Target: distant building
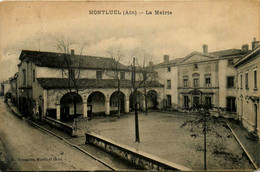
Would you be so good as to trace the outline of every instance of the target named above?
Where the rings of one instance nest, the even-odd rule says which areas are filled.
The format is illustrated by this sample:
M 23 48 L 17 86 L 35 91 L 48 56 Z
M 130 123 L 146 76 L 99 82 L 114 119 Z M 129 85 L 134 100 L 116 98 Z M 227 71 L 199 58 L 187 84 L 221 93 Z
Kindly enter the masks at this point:
M 90 56 L 82 56 L 74 54 L 74 50 L 69 54 L 45 52 L 23 50 L 20 55 L 20 63 L 18 66 L 18 96 L 19 108 L 27 113 L 37 113 L 40 115 L 47 115 L 59 119 L 65 118 L 74 114 L 82 115 L 85 117 L 93 113 L 103 113 L 107 115 L 116 110 L 118 106 L 118 100 L 121 100 L 121 111 L 128 113 L 133 108 L 133 97 L 131 83 L 131 71 L 128 66 L 123 65 L 110 58 Z M 148 97 L 148 104 L 150 108 L 160 105 L 163 89 L 163 85 L 156 81 L 157 74 L 155 72 L 153 78 L 147 83 L 147 94 L 152 96 Z M 114 67 L 116 64 L 120 76 L 121 86 L 120 93 L 117 92 L 118 81 L 111 75 L 115 72 Z M 142 70 L 137 68 L 137 72 L 136 76 L 137 80 L 137 86 L 142 80 Z M 137 104 L 140 109 L 144 106 L 143 100 Z M 143 95 L 142 89 L 140 89 L 139 96 Z M 77 75 L 77 81 L 75 79 Z
M 237 68 L 237 78 L 238 76 L 237 85 L 237 111 L 239 118 L 239 119 L 243 124 L 249 131 L 253 131 L 260 136 L 260 111 L 259 107 L 260 91 L 259 92 L 260 81 L 259 77 L 260 75 L 260 50 L 259 41 L 254 40 L 252 44 L 252 46 L 253 50 L 251 51 L 233 65 Z
M 11 101 L 15 104 L 17 104 L 18 100 L 17 85 L 17 81 L 18 73 L 19 72 L 15 73 L 15 75 L 9 79 L 10 86 L 11 96 Z
M 10 92 L 10 85 L 9 80 L 4 80 L 6 81 L 1 82 L 1 87 L 0 94 L 4 96 L 5 95 L 9 92 Z

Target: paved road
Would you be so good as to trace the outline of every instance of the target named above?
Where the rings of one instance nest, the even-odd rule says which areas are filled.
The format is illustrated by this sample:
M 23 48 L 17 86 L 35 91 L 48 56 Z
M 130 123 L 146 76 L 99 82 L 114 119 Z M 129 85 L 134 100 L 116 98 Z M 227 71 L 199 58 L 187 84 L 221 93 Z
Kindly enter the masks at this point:
M 30 125 L 25 121 L 19 119 L 11 113 L 6 104 L 3 103 L 2 99 L 0 99 L 0 147 L 1 145 L 0 152 L 1 158 L 0 160 L 4 161 L 4 156 L 8 156 L 6 161 L 10 165 L 12 170 L 79 170 L 110 170 L 100 163 L 87 156 L 83 153 L 74 148 L 70 147 L 69 145 L 47 133 L 41 131 Z

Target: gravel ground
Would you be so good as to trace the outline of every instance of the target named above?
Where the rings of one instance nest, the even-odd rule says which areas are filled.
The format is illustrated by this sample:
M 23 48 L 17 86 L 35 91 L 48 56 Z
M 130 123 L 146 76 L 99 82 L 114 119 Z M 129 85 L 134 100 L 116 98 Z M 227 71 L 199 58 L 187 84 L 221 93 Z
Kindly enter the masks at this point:
M 203 163 L 203 151 L 200 150 L 201 146 L 203 149 L 203 134 L 196 138 L 190 136 L 189 127 L 181 128 L 179 127 L 186 121 L 192 119 L 190 115 L 183 113 L 170 114 L 157 112 L 150 112 L 147 116 L 143 114 L 139 114 L 140 143 L 135 143 L 135 119 L 133 114 L 124 115 L 120 118 L 109 116 L 111 117 L 98 117 L 89 121 L 85 120 L 79 120 L 77 124 L 79 128 L 78 134 L 83 136 L 86 131 L 88 131 L 96 133 L 120 143 L 124 144 L 167 160 L 187 167 L 196 170 L 202 170 L 204 166 Z M 245 155 L 242 149 L 233 136 L 227 139 L 223 139 L 217 138 L 213 135 L 207 134 L 207 145 L 208 149 L 207 154 L 207 168 L 210 170 L 217 170 L 238 169 L 236 170 L 254 169 L 253 165 L 250 162 Z M 223 127 L 218 128 L 218 133 L 224 133 L 225 136 L 232 135 L 230 130 Z M 218 151 L 213 154 L 214 148 L 217 147 Z

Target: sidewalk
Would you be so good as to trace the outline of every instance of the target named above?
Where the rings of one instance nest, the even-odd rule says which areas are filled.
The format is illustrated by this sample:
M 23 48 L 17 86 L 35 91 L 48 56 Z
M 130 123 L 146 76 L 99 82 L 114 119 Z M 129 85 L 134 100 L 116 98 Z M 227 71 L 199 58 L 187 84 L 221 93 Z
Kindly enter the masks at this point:
M 260 141 L 255 141 L 251 140 L 246 137 L 247 131 L 246 129 L 241 126 L 236 124 L 233 122 L 228 122 L 229 126 L 230 126 L 237 137 L 238 139 L 241 143 L 245 149 L 245 150 L 249 155 L 257 167 L 258 170 L 260 167 Z
M 9 106 L 14 113 L 19 117 L 22 118 L 23 116 L 15 105 L 11 102 L 10 101 L 9 103 L 10 99 L 7 104 L 8 106 L 9 104 Z
M 88 145 L 85 144 L 85 137 L 80 137 L 74 138 L 54 128 L 47 124 L 39 122 L 33 122 L 41 128 L 42 128 L 49 133 L 53 135 L 55 135 L 59 138 L 63 140 L 73 147 L 80 150 L 80 151 L 85 153 L 91 156 L 98 161 L 103 162 L 101 163 L 109 164 L 109 166 L 113 167 L 114 170 L 118 171 L 122 171 L 129 170 L 134 171 L 139 169 L 138 167 L 134 167 L 130 165 L 126 162 L 115 157 L 103 151 L 98 148 Z M 10 102 L 7 103 L 7 104 L 13 112 L 15 114 L 20 118 L 23 118 L 23 115 L 22 115 L 14 104 Z

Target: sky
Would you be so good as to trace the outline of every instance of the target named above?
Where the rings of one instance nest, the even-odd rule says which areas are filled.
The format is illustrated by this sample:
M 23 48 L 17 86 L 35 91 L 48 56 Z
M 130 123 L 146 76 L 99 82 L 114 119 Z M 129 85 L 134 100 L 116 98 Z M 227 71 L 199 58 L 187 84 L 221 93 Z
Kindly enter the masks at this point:
M 188 1 L 154 2 L 150 1 L 136 2 L 79 2 L 81 1 L 31 2 L 25 1 L 19 2 L 15 1 L 11 2 L 0 2 L 0 82 L 13 76 L 18 69 L 19 60 L 19 56 L 22 50 L 28 50 L 57 52 L 58 39 L 62 39 L 66 42 L 69 41 L 76 54 L 80 52 L 80 47 L 84 44 L 84 49 L 83 54 L 96 56 L 109 57 L 109 50 L 119 50 L 123 55 L 121 62 L 129 65 L 135 56 L 141 65 L 145 53 L 146 61 L 152 60 L 155 64 L 163 61 L 163 55 L 169 55 L 171 59 L 184 57 L 195 51 L 202 52 L 202 45 L 207 43 L 209 52 L 235 48 L 240 49 L 243 44 L 248 44 L 251 49 L 251 43 L 254 37 L 259 40 L 260 5 L 259 1 L 248 0 L 244 1 L 205 1 Z M 89 14 L 89 10 L 118 10 L 122 13 L 125 11 L 136 11 L 138 15 L 93 15 Z M 172 15 L 155 15 L 155 10 L 166 11 L 172 12 Z M 146 15 L 146 11 L 151 11 L 153 15 Z

